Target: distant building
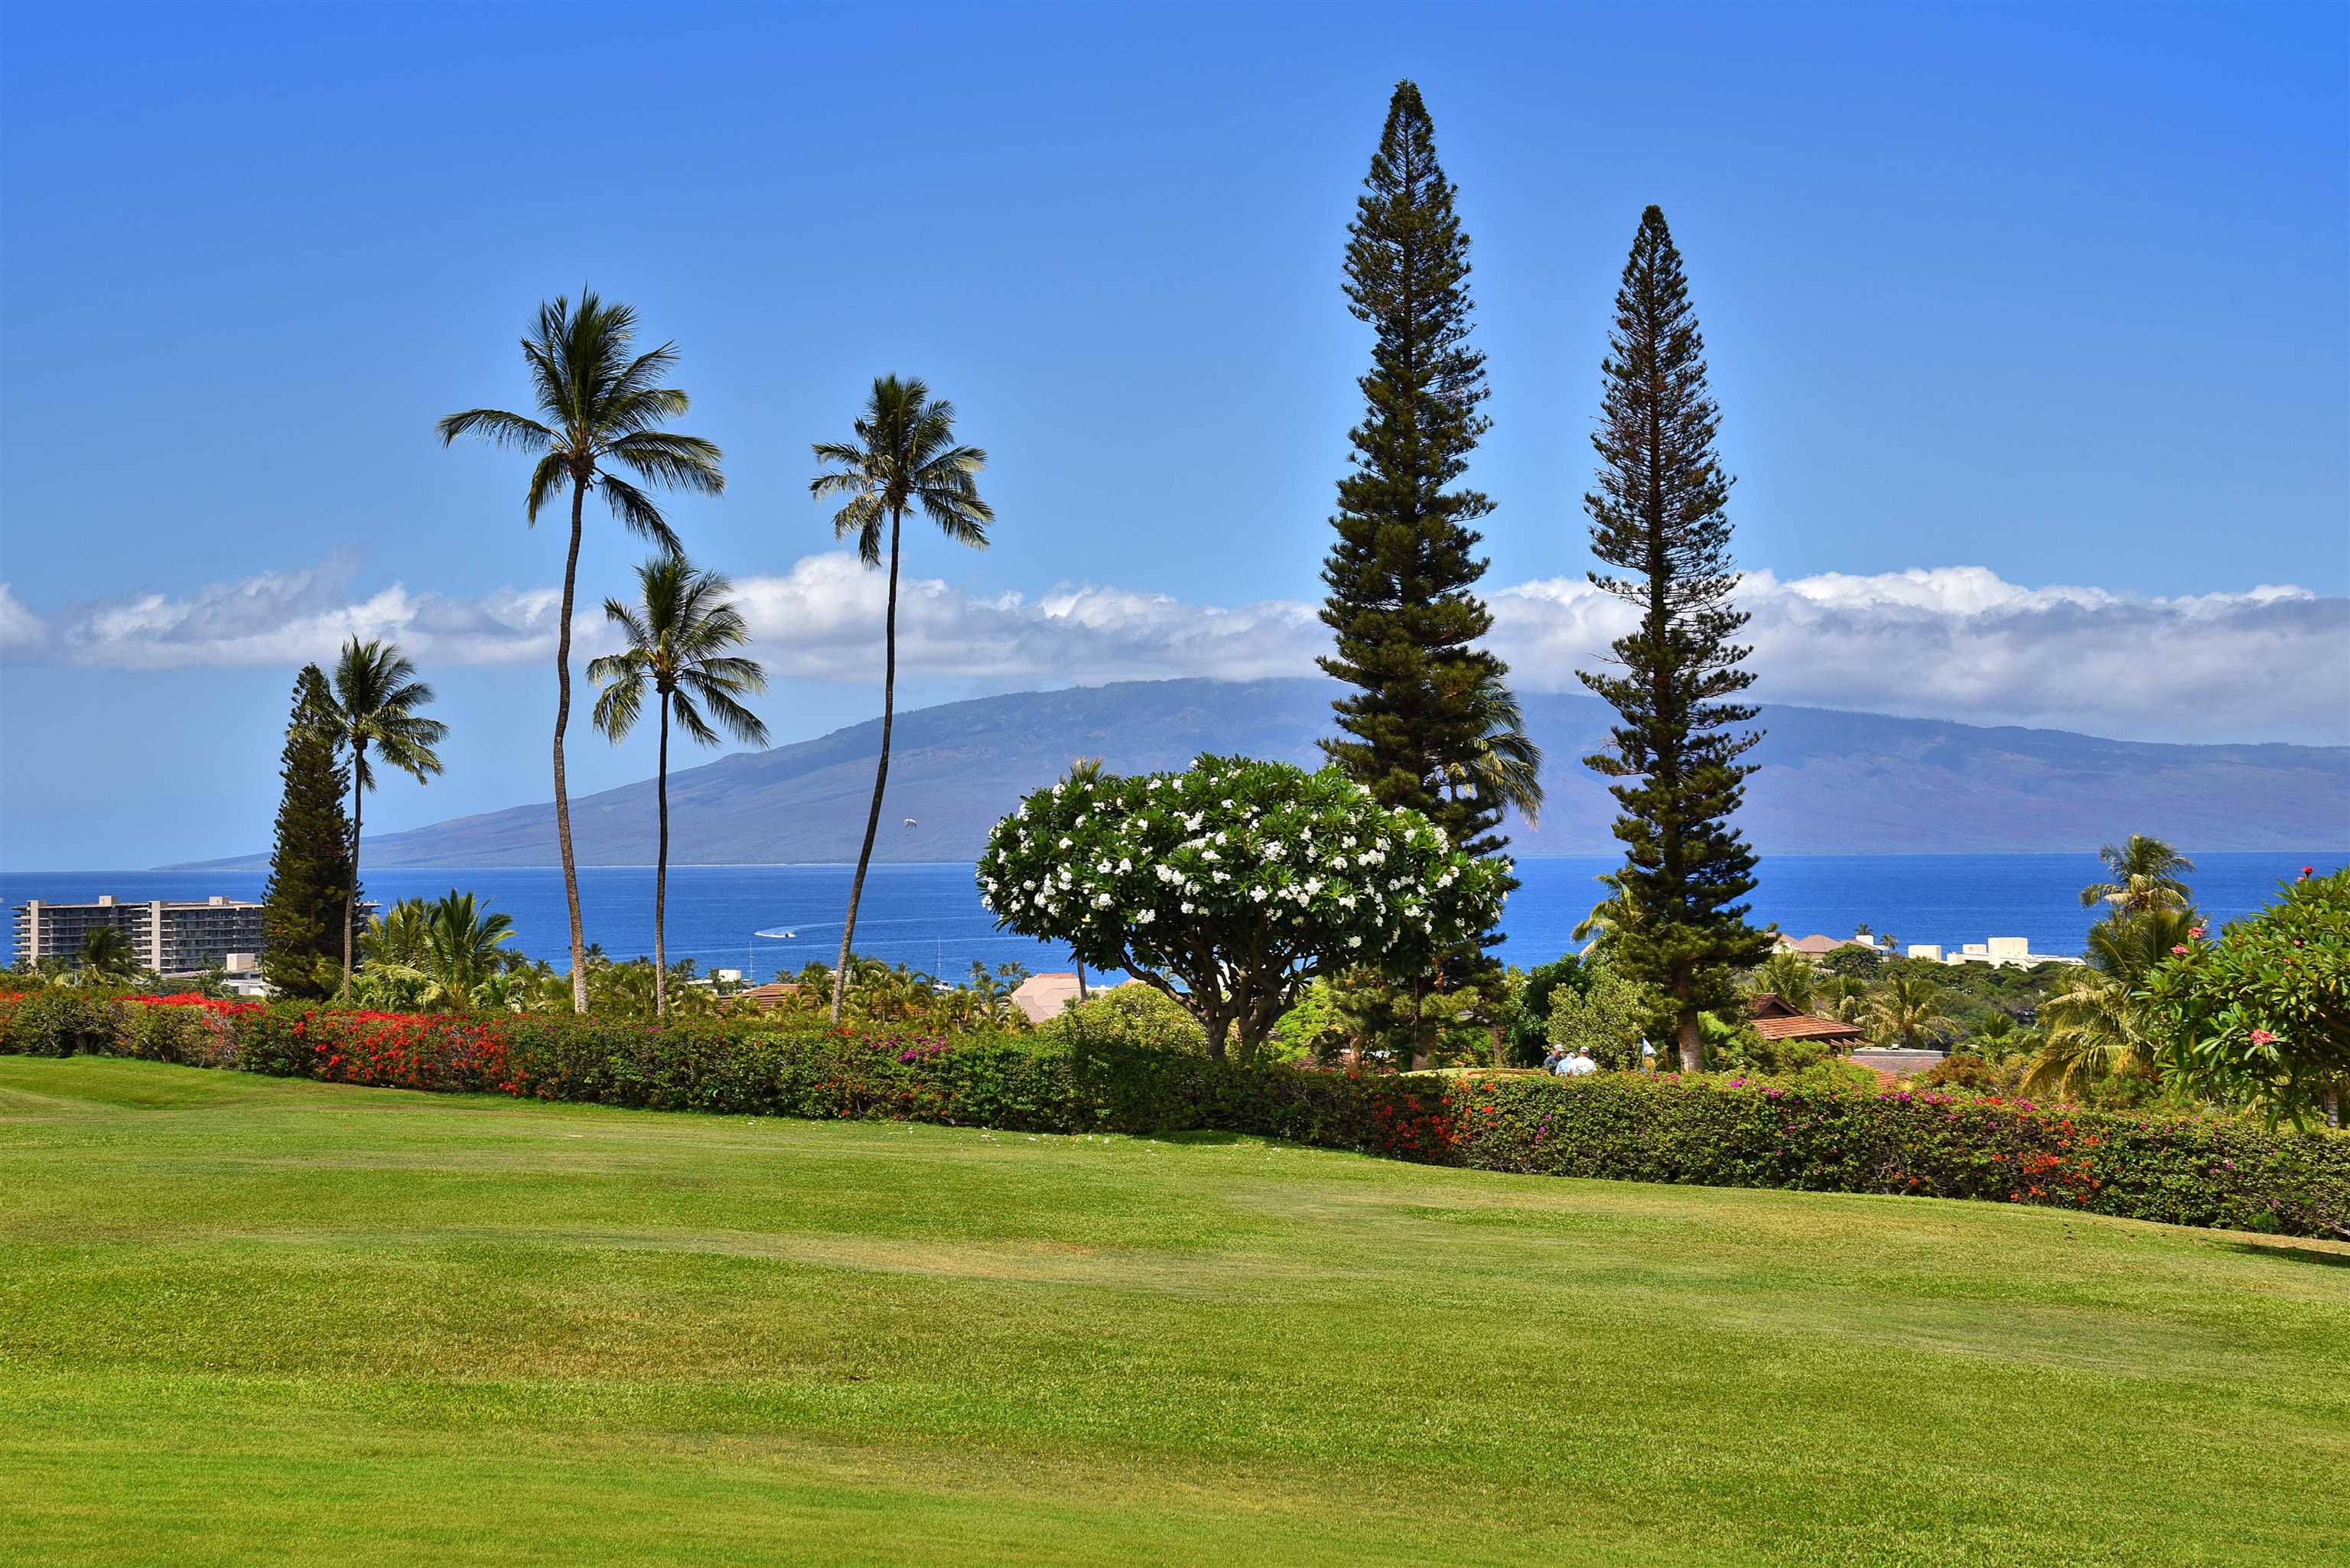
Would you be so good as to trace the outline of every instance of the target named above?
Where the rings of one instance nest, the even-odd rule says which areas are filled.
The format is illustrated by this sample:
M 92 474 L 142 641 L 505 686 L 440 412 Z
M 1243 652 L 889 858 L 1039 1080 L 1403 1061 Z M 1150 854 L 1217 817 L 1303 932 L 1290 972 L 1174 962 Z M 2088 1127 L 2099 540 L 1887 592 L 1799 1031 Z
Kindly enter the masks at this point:
M 1918 944 L 1908 948 L 1908 956 L 1952 965 L 1976 961 L 1994 967 L 2029 968 L 2049 963 L 2078 965 L 2084 961 L 2077 957 L 2033 953 L 2029 950 L 2029 940 L 2022 937 L 1991 937 L 1981 942 L 1964 943 L 1956 952 L 1947 952 L 1939 945 Z
M 1014 991 L 1010 1000 L 1028 1019 L 1032 1024 L 1044 1023 L 1080 999 L 1082 988 L 1076 971 L 1053 971 L 1031 975 Z
M 752 987 L 738 994 L 761 1012 L 772 1012 L 782 1007 L 803 989 L 798 982 L 773 981 Z
M 60 903 L 35 899 L 16 908 L 13 961 L 24 968 L 47 959 L 76 960 L 90 930 L 109 928 L 123 934 L 140 967 L 168 976 L 195 975 L 224 966 L 231 954 L 257 955 L 263 948 L 263 905 L 218 896 L 200 901 L 124 901 L 109 894 L 90 903 Z
M 1802 1012 L 1775 993 L 1761 992 L 1750 997 L 1750 1012 L 1754 1029 L 1765 1040 L 1815 1041 L 1828 1045 L 1850 1047 L 1860 1044 L 1866 1036 L 1859 1027 L 1838 1020 Z
M 1834 939 L 1824 934 L 1815 933 L 1797 940 L 1781 933 L 1774 943 L 1774 951 L 1801 953 L 1816 961 L 1834 951 L 1847 948 L 1858 948 L 1872 951 L 1877 950 L 1874 939 L 1858 935 L 1847 940 Z
M 1026 1015 L 1032 1024 L 1041 1023 L 1065 1011 L 1069 1005 L 1127 985 L 1145 983 L 1127 977 L 1098 980 L 1082 987 L 1077 971 L 1052 971 L 1032 975 L 1012 992 L 1010 1001 Z

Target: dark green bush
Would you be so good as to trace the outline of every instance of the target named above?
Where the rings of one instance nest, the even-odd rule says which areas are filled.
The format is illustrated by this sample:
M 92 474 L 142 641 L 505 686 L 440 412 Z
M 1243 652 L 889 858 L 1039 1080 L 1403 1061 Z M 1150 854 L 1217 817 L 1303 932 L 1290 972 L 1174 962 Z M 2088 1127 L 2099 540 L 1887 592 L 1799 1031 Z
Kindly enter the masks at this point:
M 1577 1080 L 1526 1076 L 1354 1075 L 1211 1059 L 1193 1050 L 1007 1035 L 957 1039 L 731 1020 L 650 1026 L 567 1016 L 388 1014 L 213 1003 L 171 1006 L 67 991 L 0 998 L 0 1051 L 58 1055 L 84 1050 L 349 1083 L 734 1115 L 912 1120 L 1032 1132 L 1160 1134 L 1211 1128 L 1479 1169 L 1676 1183 L 1968 1198 L 2042 1205 L 2183 1224 L 2350 1237 L 2350 1134 L 2264 1129 L 2226 1122 L 2037 1106 L 1984 1096 L 1840 1085 L 1612 1074 Z

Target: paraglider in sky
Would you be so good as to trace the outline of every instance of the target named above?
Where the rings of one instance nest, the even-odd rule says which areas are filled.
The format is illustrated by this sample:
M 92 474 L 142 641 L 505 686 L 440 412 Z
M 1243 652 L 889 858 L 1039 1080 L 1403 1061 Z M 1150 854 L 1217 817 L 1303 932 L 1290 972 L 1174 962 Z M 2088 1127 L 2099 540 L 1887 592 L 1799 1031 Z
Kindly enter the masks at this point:
M 903 828 L 910 831 L 915 829 L 918 825 L 917 819 L 910 816 L 903 820 Z

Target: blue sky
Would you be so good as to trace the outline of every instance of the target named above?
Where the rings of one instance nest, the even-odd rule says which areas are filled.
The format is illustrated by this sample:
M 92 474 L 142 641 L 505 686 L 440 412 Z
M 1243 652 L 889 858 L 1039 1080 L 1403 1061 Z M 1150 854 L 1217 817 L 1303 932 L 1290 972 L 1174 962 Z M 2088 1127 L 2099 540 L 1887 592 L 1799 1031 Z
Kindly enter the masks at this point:
M 1521 680 L 1555 688 L 1603 627 L 1573 589 L 1588 560 L 1580 506 L 1609 294 L 1643 203 L 1665 207 L 1708 333 L 1742 561 L 1755 573 L 1766 696 L 2159 738 L 2350 740 L 2350 13 L 2337 6 L 614 8 L 10 6 L 0 15 L 0 867 L 130 865 L 246 849 L 265 839 L 290 671 L 350 626 L 398 633 L 443 691 L 450 774 L 426 790 L 388 784 L 369 816 L 387 829 L 545 795 L 546 590 L 560 573 L 560 532 L 523 526 L 517 459 L 434 442 L 438 414 L 525 396 L 514 340 L 538 299 L 590 282 L 679 344 L 694 431 L 727 449 L 729 495 L 671 509 L 693 555 L 756 586 L 777 737 L 819 733 L 878 705 L 864 605 L 806 490 L 809 441 L 840 435 L 877 371 L 919 373 L 960 406 L 1001 522 L 984 556 L 920 537 L 910 701 L 1131 674 L 1254 674 L 1310 665 L 1315 577 L 1366 341 L 1336 290 L 1344 227 L 1396 78 L 1422 84 L 1471 234 L 1494 423 L 1472 474 L 1495 499 L 1490 577 Z M 574 732 L 576 789 L 644 775 L 650 751 Z M 599 517 L 581 566 L 590 606 L 642 552 Z

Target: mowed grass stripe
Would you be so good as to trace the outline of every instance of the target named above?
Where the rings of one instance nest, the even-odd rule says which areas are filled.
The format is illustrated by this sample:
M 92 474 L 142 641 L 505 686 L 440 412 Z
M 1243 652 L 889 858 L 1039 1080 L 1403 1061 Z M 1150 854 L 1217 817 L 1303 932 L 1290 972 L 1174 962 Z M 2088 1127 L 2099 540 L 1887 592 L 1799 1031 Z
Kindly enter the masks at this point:
M 2350 1249 L 1953 1202 L 1509 1179 L 1232 1139 L 1046 1138 L 902 1125 L 748 1121 L 395 1094 L 99 1060 L 0 1062 L 0 1533 L 34 1563 L 347 1561 L 359 1542 L 378 1563 L 2285 1563 L 2339 1556 L 2344 1521 L 2314 1477 L 2350 1470 Z

